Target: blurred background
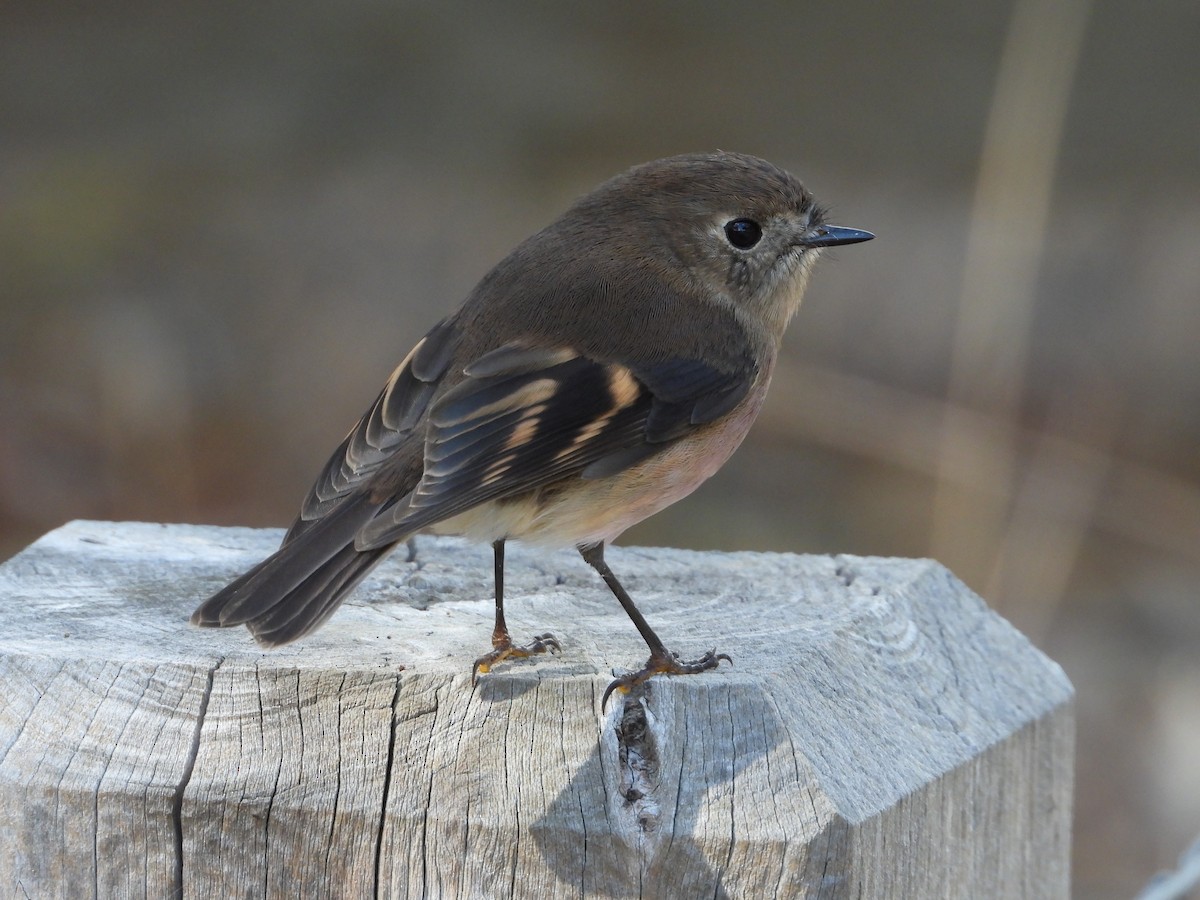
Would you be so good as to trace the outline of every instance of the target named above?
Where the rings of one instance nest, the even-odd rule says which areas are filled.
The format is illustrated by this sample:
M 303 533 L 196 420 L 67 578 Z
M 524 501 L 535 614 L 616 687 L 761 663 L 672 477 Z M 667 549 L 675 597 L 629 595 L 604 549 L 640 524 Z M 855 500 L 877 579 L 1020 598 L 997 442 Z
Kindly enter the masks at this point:
M 0 25 L 0 559 L 74 517 L 284 526 L 317 470 L 402 356 L 507 250 L 600 181 L 635 163 L 676 152 L 722 148 L 758 154 L 797 173 L 834 212 L 833 222 L 876 231 L 877 241 L 827 254 L 791 331 L 767 409 L 741 452 L 696 495 L 625 535 L 625 543 L 939 558 L 1067 669 L 1079 692 L 1074 887 L 1079 897 L 1129 897 L 1200 833 L 1200 113 L 1200 3 L 1178 0 L 1132 5 L 1103 0 L 982 0 L 973 4 L 611 3 L 588 9 L 532 0 L 495 6 L 381 2 L 4 3 Z

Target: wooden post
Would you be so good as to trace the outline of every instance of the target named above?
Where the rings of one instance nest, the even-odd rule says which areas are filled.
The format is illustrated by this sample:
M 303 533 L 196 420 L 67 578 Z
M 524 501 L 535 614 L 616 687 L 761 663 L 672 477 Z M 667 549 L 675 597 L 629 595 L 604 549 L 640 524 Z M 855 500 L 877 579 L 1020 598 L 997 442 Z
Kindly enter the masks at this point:
M 737 663 L 703 675 L 652 680 L 642 693 L 598 705 L 609 679 L 644 662 L 646 650 L 611 595 L 577 556 L 511 547 L 507 572 L 510 626 L 517 640 L 549 630 L 562 640 L 562 655 L 502 666 L 471 686 L 471 661 L 488 647 L 492 614 L 490 548 L 451 539 L 420 538 L 414 563 L 401 551 L 375 573 L 321 631 L 296 645 L 262 653 L 244 630 L 198 630 L 186 624 L 195 603 L 274 548 L 277 531 L 128 523 L 74 522 L 51 533 L 0 567 L 0 895 L 20 897 L 783 897 L 1067 897 L 1073 743 L 1072 689 L 1062 671 L 934 561 L 614 548 L 607 558 L 670 647 L 690 656 L 715 646 Z

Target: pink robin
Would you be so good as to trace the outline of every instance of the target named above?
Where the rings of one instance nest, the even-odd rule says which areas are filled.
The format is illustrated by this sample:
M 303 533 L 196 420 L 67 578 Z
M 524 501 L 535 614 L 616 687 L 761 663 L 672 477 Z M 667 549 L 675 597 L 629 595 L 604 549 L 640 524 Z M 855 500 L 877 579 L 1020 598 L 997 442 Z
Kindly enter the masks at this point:
M 277 551 L 203 603 L 191 619 L 201 626 L 245 625 L 264 647 L 294 641 L 323 624 L 357 583 L 398 544 L 421 531 L 457 533 L 493 544 L 495 564 L 494 649 L 476 661 L 474 672 L 487 672 L 500 661 L 559 648 L 553 635 L 541 635 L 526 647 L 514 646 L 505 623 L 503 604 L 504 545 L 509 538 L 577 549 L 611 589 L 647 643 L 651 655 L 643 668 L 611 683 L 603 698 L 660 674 L 692 674 L 716 667 L 728 655 L 712 652 L 686 662 L 664 646 L 604 560 L 604 546 L 627 528 L 684 497 L 715 473 L 740 444 L 762 406 L 785 329 L 798 307 L 813 263 L 824 248 L 870 240 L 869 232 L 826 224 L 824 212 L 795 177 L 760 159 L 731 152 L 677 156 L 641 165 L 603 184 L 518 247 L 485 276 L 458 310 L 433 328 L 394 371 L 379 396 L 331 457 Z

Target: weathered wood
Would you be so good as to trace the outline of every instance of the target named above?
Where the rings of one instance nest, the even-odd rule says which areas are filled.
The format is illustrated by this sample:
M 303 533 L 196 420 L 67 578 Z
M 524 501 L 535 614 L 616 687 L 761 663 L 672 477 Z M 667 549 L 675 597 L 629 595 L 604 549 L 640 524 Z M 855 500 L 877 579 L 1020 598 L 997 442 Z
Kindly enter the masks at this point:
M 563 642 L 562 656 L 502 666 L 472 687 L 469 668 L 490 635 L 490 550 L 451 539 L 421 539 L 416 563 L 399 553 L 377 571 L 324 629 L 296 645 L 261 653 L 244 630 L 206 631 L 186 625 L 195 603 L 274 547 L 278 531 L 76 521 L 49 534 L 0 568 L 0 894 L 20 897 L 183 896 L 616 897 L 1067 897 L 1073 742 L 1071 688 L 1063 673 L 938 564 L 926 561 L 614 548 L 608 559 L 669 645 L 690 656 L 716 645 L 737 663 L 700 676 L 654 679 L 643 694 L 598 707 L 612 674 L 642 664 L 646 650 L 608 591 L 576 555 L 511 548 L 507 571 L 510 627 L 518 638 L 551 629 Z

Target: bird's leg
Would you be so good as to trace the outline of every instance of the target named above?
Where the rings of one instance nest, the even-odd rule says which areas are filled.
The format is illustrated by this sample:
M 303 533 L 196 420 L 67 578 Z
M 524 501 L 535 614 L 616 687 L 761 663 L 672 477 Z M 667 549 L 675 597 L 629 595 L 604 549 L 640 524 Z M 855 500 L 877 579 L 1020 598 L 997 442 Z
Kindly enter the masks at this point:
M 694 674 L 716 668 L 722 659 L 732 663 L 729 655 L 711 650 L 697 660 L 683 662 L 674 652 L 668 650 L 647 622 L 605 561 L 603 541 L 577 547 L 585 561 L 595 569 L 616 597 L 649 647 L 650 656 L 645 666 L 639 671 L 617 678 L 606 688 L 602 700 L 602 710 L 610 694 L 615 690 L 626 692 L 657 674 Z
M 528 644 L 522 647 L 515 646 L 511 640 L 505 620 L 503 605 L 504 581 L 504 539 L 493 541 L 495 594 L 495 621 L 492 637 L 493 650 L 477 659 L 474 664 L 472 676 L 473 680 L 481 673 L 486 674 L 496 664 L 510 658 L 522 658 L 549 651 L 558 652 L 561 648 L 559 642 L 549 633 L 538 635 Z

